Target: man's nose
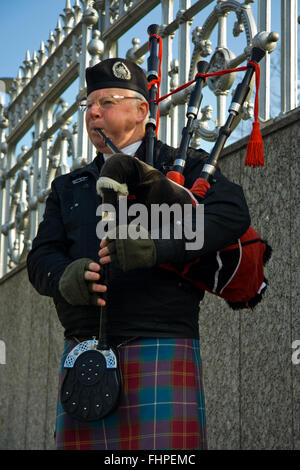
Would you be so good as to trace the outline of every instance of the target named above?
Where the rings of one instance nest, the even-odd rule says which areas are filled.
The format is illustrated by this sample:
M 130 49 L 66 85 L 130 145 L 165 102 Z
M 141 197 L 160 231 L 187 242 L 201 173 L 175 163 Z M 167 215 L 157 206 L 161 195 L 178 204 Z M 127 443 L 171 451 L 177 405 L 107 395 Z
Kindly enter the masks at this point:
M 97 102 L 94 102 L 90 107 L 88 111 L 89 115 L 94 118 L 97 117 L 101 117 L 102 115 L 102 109 L 98 104 Z

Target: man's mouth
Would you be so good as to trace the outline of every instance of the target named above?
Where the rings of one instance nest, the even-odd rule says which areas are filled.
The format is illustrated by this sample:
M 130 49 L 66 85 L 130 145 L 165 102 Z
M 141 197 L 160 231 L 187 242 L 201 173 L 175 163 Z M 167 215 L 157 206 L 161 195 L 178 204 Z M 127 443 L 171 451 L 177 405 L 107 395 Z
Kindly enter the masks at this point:
M 93 127 L 93 132 L 94 132 L 105 142 L 106 135 L 105 134 L 103 131 L 103 129 L 99 127 L 95 127 L 94 129 Z
M 93 127 L 91 130 L 93 134 L 95 134 L 103 140 L 104 143 L 105 140 L 102 134 L 101 133 L 102 129 L 98 127 Z
M 93 127 L 91 130 L 94 132 L 98 132 L 99 128 L 101 131 L 101 128 L 97 127 Z
M 102 129 L 99 128 L 95 130 L 97 131 L 97 132 L 101 137 L 106 146 L 114 153 L 119 153 L 119 151 L 118 149 L 113 143 L 108 136 L 104 133 Z

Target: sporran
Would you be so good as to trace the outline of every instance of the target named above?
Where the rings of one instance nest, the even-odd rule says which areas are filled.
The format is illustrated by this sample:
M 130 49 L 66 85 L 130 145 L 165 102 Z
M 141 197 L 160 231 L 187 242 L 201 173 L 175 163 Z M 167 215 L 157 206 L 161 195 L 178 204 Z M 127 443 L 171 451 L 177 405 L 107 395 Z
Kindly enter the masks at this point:
M 61 402 L 64 410 L 75 419 L 82 421 L 94 421 L 99 420 L 106 416 L 114 410 L 118 403 L 122 386 L 122 375 L 120 370 L 118 353 L 117 349 L 97 349 L 98 341 L 95 339 L 82 342 L 72 349 L 65 360 L 64 366 L 67 371 L 61 389 Z

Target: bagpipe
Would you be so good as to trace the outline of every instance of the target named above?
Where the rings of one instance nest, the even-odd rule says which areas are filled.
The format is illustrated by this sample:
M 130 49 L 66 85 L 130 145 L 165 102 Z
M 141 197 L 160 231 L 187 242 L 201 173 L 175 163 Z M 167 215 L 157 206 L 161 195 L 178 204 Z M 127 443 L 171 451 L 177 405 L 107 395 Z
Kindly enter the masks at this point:
M 220 155 L 239 115 L 250 90 L 250 83 L 255 72 L 256 82 L 256 92 L 253 128 L 247 150 L 245 166 L 264 166 L 262 149 L 263 145 L 258 122 L 258 94 L 260 70 L 258 64 L 265 54 L 264 50 L 253 46 L 251 57 L 246 66 L 234 69 L 208 73 L 209 65 L 205 60 L 197 63 L 198 72 L 193 80 L 173 91 L 174 93 L 194 84 L 193 89 L 190 93 L 187 110 L 187 123 L 182 132 L 182 137 L 172 169 L 164 175 L 154 167 L 154 146 L 158 125 L 159 110 L 157 104 L 172 93 L 160 98 L 159 94 L 162 39 L 158 36 L 159 25 L 152 25 L 148 27 L 150 53 L 148 58 L 149 120 L 146 126 L 147 163 L 127 155 L 122 154 L 99 128 L 100 134 L 115 155 L 106 161 L 102 168 L 96 191 L 103 196 L 103 202 L 115 204 L 118 196 L 134 196 L 138 202 L 142 202 L 148 209 L 153 204 L 192 204 L 194 208 L 201 203 L 205 204 L 206 193 L 215 182 L 214 177 Z M 196 287 L 223 298 L 233 309 L 252 308 L 260 301 L 267 286 L 267 281 L 264 275 L 264 267 L 271 255 L 271 247 L 260 236 L 251 225 L 246 232 L 232 245 L 204 255 L 181 267 L 169 264 L 160 267 L 170 270 Z M 244 77 L 235 90 L 229 109 L 229 115 L 225 123 L 219 130 L 219 134 L 210 154 L 205 161 L 201 173 L 190 189 L 185 187 L 184 170 L 188 156 L 189 145 L 193 132 L 193 122 L 197 117 L 202 99 L 202 90 L 207 77 L 229 73 L 234 71 L 245 71 Z

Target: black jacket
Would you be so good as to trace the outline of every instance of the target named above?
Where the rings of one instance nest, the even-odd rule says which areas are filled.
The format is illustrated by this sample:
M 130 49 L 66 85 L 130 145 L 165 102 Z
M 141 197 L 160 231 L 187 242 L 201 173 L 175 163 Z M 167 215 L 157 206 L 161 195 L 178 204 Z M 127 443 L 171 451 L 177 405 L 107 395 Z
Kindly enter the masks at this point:
M 67 265 L 77 258 L 87 257 L 97 261 L 100 242 L 96 235 L 96 226 L 100 219 L 96 214 L 97 207 L 101 204 L 101 199 L 95 188 L 104 157 L 99 153 L 93 162 L 68 174 L 57 177 L 52 184 L 52 190 L 46 202 L 45 214 L 27 259 L 28 272 L 30 281 L 39 293 L 53 298 L 59 318 L 65 330 L 65 336 L 98 336 L 99 324 L 99 308 L 90 306 L 73 306 L 67 303 L 60 293 L 58 287 L 59 280 Z M 173 337 L 198 337 L 198 317 L 199 303 L 205 293 L 183 281 L 175 274 L 157 266 L 151 269 L 139 269 L 123 273 L 115 268 L 113 279 L 109 284 L 108 295 L 109 333 L 115 336 Z M 241 187 L 228 181 L 219 171 L 215 175 L 215 182 L 208 191 L 203 201 L 205 205 L 204 220 L 204 244 L 201 250 L 197 252 L 184 253 L 186 261 L 219 249 L 231 244 L 246 231 L 250 224 L 250 219 L 246 202 Z M 189 189 L 200 174 L 206 156 L 205 152 L 190 150 L 185 170 L 185 184 Z M 155 146 L 155 167 L 165 174 L 172 166 L 176 150 L 158 141 Z M 177 243 L 158 241 L 159 261 L 176 261 L 176 250 L 181 249 Z M 135 155 L 144 160 L 144 142 Z

